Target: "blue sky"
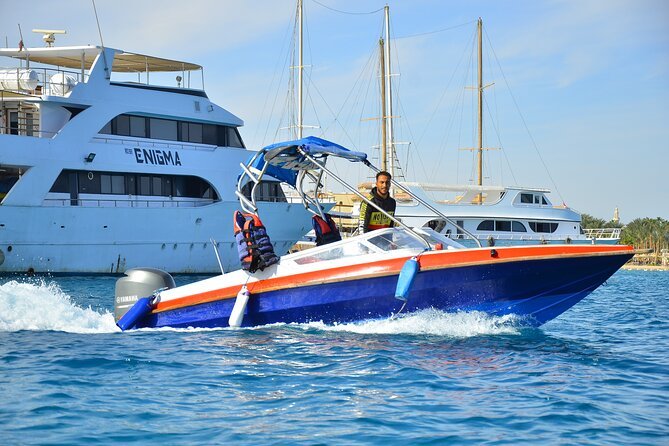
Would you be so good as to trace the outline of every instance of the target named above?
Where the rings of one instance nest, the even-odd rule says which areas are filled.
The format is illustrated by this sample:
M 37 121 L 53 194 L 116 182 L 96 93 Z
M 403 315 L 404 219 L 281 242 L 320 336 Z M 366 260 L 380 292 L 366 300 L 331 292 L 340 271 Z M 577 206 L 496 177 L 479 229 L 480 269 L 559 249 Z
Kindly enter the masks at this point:
M 471 77 L 470 51 L 476 18 L 483 17 L 485 31 L 484 52 L 485 82 L 495 84 L 486 90 L 485 146 L 504 149 L 486 152 L 486 183 L 537 186 L 551 189 L 554 203 L 562 201 L 579 211 L 609 220 L 617 206 L 624 223 L 639 217 L 669 217 L 669 108 L 669 2 L 663 0 L 561 1 L 402 1 L 390 1 L 394 80 L 396 87 L 397 141 L 412 143 L 399 149 L 408 180 L 451 183 L 471 181 L 471 153 L 457 149 L 472 146 L 472 93 L 463 89 Z M 205 67 L 205 85 L 210 98 L 246 121 L 241 133 L 248 147 L 256 148 L 291 136 L 277 128 L 286 124 L 287 68 L 295 5 L 293 0 L 255 1 L 190 1 L 96 0 L 105 45 L 124 50 L 199 63 Z M 378 114 L 373 60 L 382 28 L 383 13 L 347 14 L 331 10 L 362 13 L 383 9 L 385 1 L 305 0 L 307 104 L 304 122 L 321 128 L 306 131 L 369 153 L 378 136 L 375 122 L 361 120 Z M 96 44 L 100 43 L 90 0 L 2 2 L 4 14 L 0 18 L 1 38 L 16 46 L 20 22 L 27 46 L 42 46 L 41 36 L 30 32 L 34 28 L 66 29 L 69 33 L 56 41 L 62 45 Z M 364 179 L 363 174 L 347 165 L 337 165 L 337 171 L 353 181 Z

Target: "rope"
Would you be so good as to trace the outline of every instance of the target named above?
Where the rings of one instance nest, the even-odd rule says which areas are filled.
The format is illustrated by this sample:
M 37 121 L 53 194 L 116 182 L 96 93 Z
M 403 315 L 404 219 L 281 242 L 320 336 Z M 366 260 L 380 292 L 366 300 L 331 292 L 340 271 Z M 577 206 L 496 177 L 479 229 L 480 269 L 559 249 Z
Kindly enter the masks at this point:
M 475 21 L 471 21 L 458 25 L 452 26 L 450 27 L 427 32 L 409 35 L 405 36 L 396 37 L 393 39 L 397 40 L 400 39 L 404 39 L 416 37 L 433 34 L 439 33 L 459 28 L 465 26 L 471 25 L 471 24 L 477 22 Z M 314 1 L 316 0 L 311 0 Z
M 328 6 L 321 3 L 315 0 L 311 0 L 315 3 L 327 9 L 338 13 L 352 15 L 365 15 L 374 14 L 378 12 L 383 11 L 384 7 L 373 11 L 367 12 L 352 12 L 339 10 Z
M 564 203 L 564 199 L 557 186 L 542 156 L 531 132 L 522 113 L 510 86 L 495 52 L 490 42 L 487 32 L 485 32 L 486 38 L 488 40 L 489 46 L 495 58 L 510 95 L 527 133 L 538 156 L 553 186 L 561 201 Z

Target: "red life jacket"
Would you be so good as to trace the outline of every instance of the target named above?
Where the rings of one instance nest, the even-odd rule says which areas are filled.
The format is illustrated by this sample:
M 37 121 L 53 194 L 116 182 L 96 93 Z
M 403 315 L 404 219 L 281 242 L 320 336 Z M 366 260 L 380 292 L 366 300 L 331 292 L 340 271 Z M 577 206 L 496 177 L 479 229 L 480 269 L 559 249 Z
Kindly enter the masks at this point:
M 324 213 L 325 220 L 317 214 L 312 217 L 312 223 L 316 236 L 316 245 L 320 246 L 341 240 L 341 235 L 335 223 L 330 214 Z
M 258 216 L 254 214 L 241 213 L 240 211 L 235 211 L 233 221 L 234 233 L 238 251 L 239 258 L 243 269 L 252 273 L 258 270 L 262 271 L 267 267 L 278 262 L 279 258 L 274 252 L 273 246 L 264 226 Z

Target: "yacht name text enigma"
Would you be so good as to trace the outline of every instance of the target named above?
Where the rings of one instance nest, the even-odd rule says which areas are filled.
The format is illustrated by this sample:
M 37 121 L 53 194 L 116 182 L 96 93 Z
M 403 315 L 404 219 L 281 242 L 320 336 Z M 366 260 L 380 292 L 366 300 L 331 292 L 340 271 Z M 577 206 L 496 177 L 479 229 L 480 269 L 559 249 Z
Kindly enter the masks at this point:
M 177 151 L 148 149 L 135 148 L 134 151 L 136 161 L 140 164 L 168 165 L 181 166 L 181 161 Z

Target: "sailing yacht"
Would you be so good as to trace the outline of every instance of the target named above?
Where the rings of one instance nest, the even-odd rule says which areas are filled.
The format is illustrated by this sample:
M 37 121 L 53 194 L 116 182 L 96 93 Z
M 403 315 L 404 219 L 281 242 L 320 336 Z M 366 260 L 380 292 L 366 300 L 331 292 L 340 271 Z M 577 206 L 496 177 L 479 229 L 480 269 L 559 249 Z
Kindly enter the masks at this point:
M 192 63 L 139 54 L 101 46 L 0 49 L 0 55 L 16 66 L 0 69 L 0 272 L 99 273 L 120 273 L 131 267 L 149 264 L 174 273 L 212 273 L 239 267 L 230 221 L 239 204 L 235 191 L 240 165 L 254 153 L 245 147 L 239 131 L 244 121 L 210 100 L 204 89 L 203 67 Z M 310 228 L 310 216 L 301 205 L 290 203 L 278 182 L 266 181 L 254 189 L 265 224 L 269 227 L 276 252 L 283 254 Z M 168 76 L 177 81 L 168 87 L 148 80 Z M 201 88 L 190 87 L 201 73 Z M 137 81 L 127 81 L 129 74 L 137 76 Z
M 416 201 L 398 199 L 396 214 L 403 222 L 412 227 L 429 227 L 467 245 L 474 243 L 469 234 L 489 245 L 509 245 L 545 243 L 593 243 L 616 244 L 620 237 L 620 229 L 614 229 L 603 232 L 596 238 L 587 236 L 581 226 L 581 214 L 563 204 L 555 204 L 550 201 L 548 189 L 511 186 L 492 186 L 483 184 L 483 134 L 482 125 L 484 89 L 482 67 L 482 19 L 477 21 L 478 47 L 478 127 L 477 160 L 478 181 L 476 185 L 450 185 L 417 183 L 403 183 L 411 189 L 414 195 L 419 195 L 452 221 L 444 220 Z M 385 98 L 385 92 L 392 93 L 390 62 L 389 7 L 385 6 L 385 39 L 381 39 L 380 44 L 384 47 L 381 52 L 382 81 L 381 86 L 383 116 L 381 120 L 382 129 L 381 164 L 383 170 L 387 170 L 397 177 L 397 159 L 393 137 L 393 104 L 392 97 Z M 427 192 L 446 194 L 447 199 L 437 200 Z

